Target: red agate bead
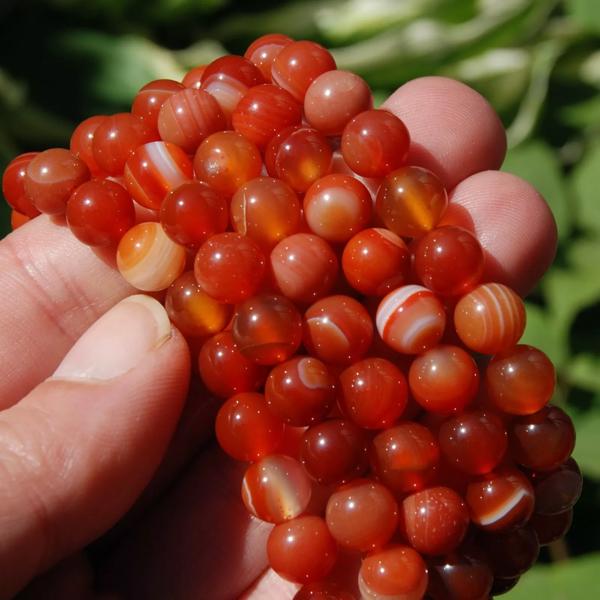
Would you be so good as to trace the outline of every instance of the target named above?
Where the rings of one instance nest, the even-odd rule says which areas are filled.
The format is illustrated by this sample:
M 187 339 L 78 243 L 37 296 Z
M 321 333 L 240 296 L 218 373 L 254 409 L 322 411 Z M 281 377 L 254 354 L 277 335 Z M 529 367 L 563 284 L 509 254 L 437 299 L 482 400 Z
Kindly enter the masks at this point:
M 141 88 L 134 99 L 131 110 L 132 114 L 144 120 L 144 121 L 158 138 L 158 118 L 161 107 L 166 100 L 175 93 L 186 88 L 183 84 L 170 79 L 158 79 L 148 83 Z
M 20 213 L 12 209 L 11 214 L 11 220 L 10 218 L 11 226 L 11 230 L 14 231 L 31 220 L 31 217 Z
M 265 79 L 259 69 L 249 60 L 243 56 L 233 55 L 225 55 L 214 60 L 205 67 L 202 76 L 203 85 L 209 77 L 216 76 L 227 76 L 235 79 L 250 87 L 265 83 Z
M 429 571 L 429 584 L 427 593 L 434 600 L 483 600 L 488 598 L 493 582 L 493 573 L 485 562 L 454 553 L 441 557 L 433 558 L 428 561 Z
M 542 471 L 530 473 L 530 477 L 535 493 L 535 511 L 540 514 L 547 515 L 556 514 L 571 509 L 580 497 L 583 484 L 583 478 L 580 470 L 575 460 L 571 458 L 560 466 L 550 471 Z
M 261 36 L 254 41 L 247 49 L 244 56 L 258 68 L 266 81 L 271 81 L 271 72 L 272 64 L 274 60 L 284 47 L 292 43 L 294 39 L 282 34 L 274 33 Z
M 201 64 L 189 70 L 186 74 L 182 80 L 182 85 L 187 88 L 201 89 L 202 85 L 202 76 L 207 66 L 206 64 Z
M 3 173 L 2 180 L 2 193 L 7 203 L 17 212 L 30 217 L 34 217 L 40 214 L 40 211 L 34 206 L 25 189 L 25 181 L 28 164 L 39 154 L 34 152 L 19 155 L 10 162 Z
M 106 121 L 108 117 L 101 115 L 97 115 L 88 118 L 81 122 L 74 130 L 70 139 L 70 150 L 73 155 L 85 162 L 93 177 L 97 177 L 103 174 L 95 159 L 93 149 L 93 141 L 97 130 L 100 125 Z
M 573 508 L 566 511 L 552 515 L 548 515 L 534 514 L 530 519 L 529 524 L 534 530 L 538 538 L 540 546 L 548 545 L 564 536 L 570 529 L 573 519 Z

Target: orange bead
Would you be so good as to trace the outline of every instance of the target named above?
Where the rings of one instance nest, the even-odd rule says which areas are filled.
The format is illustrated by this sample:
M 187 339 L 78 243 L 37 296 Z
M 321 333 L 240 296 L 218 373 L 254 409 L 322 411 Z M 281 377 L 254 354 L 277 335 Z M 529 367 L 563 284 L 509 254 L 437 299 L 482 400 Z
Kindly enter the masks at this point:
M 20 213 L 12 209 L 11 214 L 11 228 L 13 232 L 15 230 L 31 220 L 31 217 Z
M 455 307 L 454 316 L 454 325 L 457 334 L 464 344 L 470 349 L 483 354 L 494 354 L 508 349 L 516 344 L 524 332 L 526 321 L 525 307 L 520 297 L 512 290 L 506 286 L 498 283 L 487 283 L 479 286 L 461 298 Z
M 21 154 L 16 157 L 7 165 L 2 177 L 2 193 L 6 201 L 16 212 L 30 217 L 34 217 L 40 214 L 39 210 L 35 208 L 25 190 L 25 180 L 29 163 L 39 154 L 32 152 Z M 74 156 L 78 155 L 73 152 Z
M 101 115 L 96 115 L 88 118 L 81 122 L 74 130 L 71 136 L 70 143 L 70 150 L 73 155 L 85 162 L 89 169 L 92 176 L 97 177 L 102 175 L 102 171 L 96 162 L 93 151 L 93 142 L 96 131 L 100 125 L 106 121 L 108 117 Z
M 154 134 L 158 137 L 158 117 L 161 108 L 166 99 L 175 93 L 184 89 L 184 85 L 176 81 L 168 79 L 158 79 L 150 82 L 142 87 L 137 94 L 134 99 L 131 110 L 132 114 L 142 119 L 152 130 Z
M 182 85 L 187 88 L 201 89 L 202 85 L 202 75 L 206 69 L 207 65 L 203 64 L 192 68 L 186 74 L 182 80 Z
M 275 33 L 264 35 L 258 38 L 249 46 L 244 54 L 245 58 L 251 61 L 261 72 L 266 81 L 271 81 L 271 68 L 274 60 L 284 47 L 292 43 L 293 39 L 282 34 Z

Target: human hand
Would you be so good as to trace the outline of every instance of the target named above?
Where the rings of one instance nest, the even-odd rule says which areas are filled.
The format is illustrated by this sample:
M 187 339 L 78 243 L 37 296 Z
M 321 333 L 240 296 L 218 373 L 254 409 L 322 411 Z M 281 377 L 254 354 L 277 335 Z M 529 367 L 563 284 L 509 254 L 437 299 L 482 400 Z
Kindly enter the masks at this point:
M 201 452 L 169 490 L 160 490 L 183 461 L 208 437 L 213 407 L 192 396 L 172 445 L 168 447 L 184 406 L 190 366 L 187 346 L 156 301 L 136 296 L 123 300 L 134 293 L 115 269 L 74 239 L 67 229 L 41 216 L 0 242 L 0 296 L 4 310 L 0 316 L 0 410 L 0 598 L 9 597 L 51 566 L 59 565 L 28 588 L 32 598 L 42 589 L 45 597 L 80 598 L 92 593 L 92 565 L 78 552 L 117 523 L 139 497 L 167 452 L 159 477 L 151 484 L 155 503 L 103 546 L 102 556 L 94 561 L 97 587 L 128 597 L 234 599 L 247 592 L 247 598 L 292 598 L 294 587 L 268 571 L 264 547 L 269 525 L 250 519 L 239 499 L 240 468 L 211 445 Z M 525 295 L 552 262 L 556 246 L 556 227 L 547 205 L 531 186 L 519 178 L 499 171 L 506 149 L 504 132 L 496 115 L 482 97 L 462 84 L 433 76 L 413 81 L 398 89 L 383 106 L 404 120 L 412 136 L 410 161 L 436 171 L 451 192 L 444 223 L 465 226 L 476 234 L 487 254 L 485 279 L 506 283 Z

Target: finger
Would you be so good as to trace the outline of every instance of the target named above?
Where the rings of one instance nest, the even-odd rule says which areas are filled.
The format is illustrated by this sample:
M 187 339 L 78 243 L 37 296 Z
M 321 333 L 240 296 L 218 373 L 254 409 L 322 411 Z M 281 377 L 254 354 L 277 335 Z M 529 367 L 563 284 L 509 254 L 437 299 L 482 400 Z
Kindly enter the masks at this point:
M 292 600 L 301 586 L 285 580 L 278 575 L 271 569 L 267 569 L 238 600 Z
M 553 261 L 557 245 L 557 233 L 555 221 L 545 200 L 531 185 L 518 177 L 504 172 L 486 171 L 472 176 L 459 183 L 451 193 L 449 206 L 440 224 L 452 224 L 464 227 L 473 232 L 481 243 L 486 253 L 485 280 L 504 283 L 523 295 L 529 293 Z
M 0 347 L 0 409 L 11 406 L 52 373 L 75 340 L 101 315 L 121 299 L 134 292 L 114 267 L 104 261 L 88 247 L 77 241 L 68 229 L 51 221 L 48 217 L 41 215 L 0 241 L 0 329 L 2 333 Z
M 20 402 L 0 414 L 0 597 L 10 597 L 32 577 L 91 541 L 112 525 L 131 505 L 151 478 L 171 437 L 181 410 L 189 376 L 189 354 L 184 340 L 176 330 L 172 330 L 165 310 L 158 302 L 146 296 L 132 296 L 117 305 L 90 328 L 70 350 L 52 377 L 42 383 Z
M 435 172 L 449 189 L 470 175 L 488 169 L 498 169 L 502 164 L 506 150 L 506 135 L 501 122 L 491 105 L 478 93 L 471 88 L 455 80 L 442 77 L 422 77 L 404 84 L 385 101 L 382 107 L 394 113 L 405 122 L 411 137 L 409 163 L 423 166 Z

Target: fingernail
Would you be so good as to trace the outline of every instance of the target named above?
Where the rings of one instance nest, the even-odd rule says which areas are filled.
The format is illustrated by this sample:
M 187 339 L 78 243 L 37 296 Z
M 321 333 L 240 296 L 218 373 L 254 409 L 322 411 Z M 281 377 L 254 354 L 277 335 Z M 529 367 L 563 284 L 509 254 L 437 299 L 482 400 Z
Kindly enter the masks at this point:
M 171 327 L 167 313 L 159 302 L 145 295 L 135 295 L 124 299 L 104 315 L 85 332 L 68 353 L 53 375 L 51 379 L 86 380 L 109 380 L 119 376 L 136 367 L 153 351 L 171 337 Z

